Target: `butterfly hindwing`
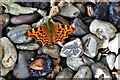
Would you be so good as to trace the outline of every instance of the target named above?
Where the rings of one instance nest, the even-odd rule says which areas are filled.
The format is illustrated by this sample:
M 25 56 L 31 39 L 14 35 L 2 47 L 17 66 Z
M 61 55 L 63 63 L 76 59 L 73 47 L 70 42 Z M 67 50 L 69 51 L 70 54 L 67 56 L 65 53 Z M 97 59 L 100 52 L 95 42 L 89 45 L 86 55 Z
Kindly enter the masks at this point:
M 54 26 L 55 32 L 53 34 L 53 40 L 55 43 L 59 41 L 61 42 L 63 39 L 68 38 L 68 34 L 75 31 L 75 28 L 71 26 L 64 25 L 60 24 L 55 24 Z

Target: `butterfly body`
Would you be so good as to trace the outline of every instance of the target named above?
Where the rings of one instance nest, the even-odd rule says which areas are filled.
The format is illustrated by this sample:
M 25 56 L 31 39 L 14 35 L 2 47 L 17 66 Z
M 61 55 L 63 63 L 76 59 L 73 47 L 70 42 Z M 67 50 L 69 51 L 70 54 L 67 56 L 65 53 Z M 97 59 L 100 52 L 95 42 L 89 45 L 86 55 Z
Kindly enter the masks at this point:
M 48 23 L 49 24 L 45 24 L 36 28 L 33 28 L 25 33 L 26 38 L 27 37 L 29 37 L 33 36 L 36 40 L 40 40 L 41 41 L 43 45 L 47 43 L 47 44 L 51 44 L 53 43 L 51 42 L 56 43 L 59 41 L 61 42 L 63 39 L 67 38 L 69 33 L 72 32 L 76 31 L 75 30 L 75 28 L 71 26 L 64 25 L 60 24 L 56 24 Z

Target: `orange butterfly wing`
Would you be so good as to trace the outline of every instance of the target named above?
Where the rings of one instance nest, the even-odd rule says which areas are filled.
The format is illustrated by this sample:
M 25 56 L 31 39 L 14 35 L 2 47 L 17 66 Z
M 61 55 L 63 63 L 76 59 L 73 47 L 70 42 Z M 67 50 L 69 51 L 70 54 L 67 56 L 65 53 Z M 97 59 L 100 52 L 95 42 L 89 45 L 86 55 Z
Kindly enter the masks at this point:
M 55 42 L 55 43 L 59 41 L 62 42 L 63 39 L 68 38 L 68 34 L 75 31 L 76 29 L 74 27 L 60 24 L 55 24 L 54 27 L 55 31 L 54 29 L 53 36 L 53 42 Z
M 47 25 L 42 25 L 44 26 L 40 26 L 36 28 L 33 28 L 25 33 L 25 35 L 28 39 L 28 37 L 33 37 L 37 40 L 39 41 L 40 40 L 41 41 L 43 45 L 47 43 L 47 44 L 51 44 L 52 43 L 51 39 L 51 35 L 49 31 L 47 31 L 46 26 Z

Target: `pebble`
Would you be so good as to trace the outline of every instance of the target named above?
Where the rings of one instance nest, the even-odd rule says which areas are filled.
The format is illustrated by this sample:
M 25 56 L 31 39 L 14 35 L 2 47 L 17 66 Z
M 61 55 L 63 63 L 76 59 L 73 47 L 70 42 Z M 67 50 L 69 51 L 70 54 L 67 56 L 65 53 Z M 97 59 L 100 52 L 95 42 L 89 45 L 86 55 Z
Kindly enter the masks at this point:
M 26 59 L 27 55 L 24 54 L 24 51 L 20 51 L 18 55 L 18 62 L 15 67 L 13 71 L 13 75 L 17 78 L 24 79 L 30 77 L 30 72 L 28 66 L 28 61 Z
M 88 26 L 83 23 L 79 18 L 75 18 L 74 21 L 74 22 L 71 26 L 75 27 L 76 28 L 75 35 L 80 36 L 82 36 L 88 33 L 89 33 L 89 29 Z
M 94 78 L 101 79 L 106 79 L 107 78 L 112 79 L 111 75 L 108 68 L 104 65 L 101 63 L 94 63 L 94 65 L 93 63 L 91 67 L 93 74 Z
M 17 58 L 17 54 L 16 50 L 14 46 L 11 42 L 7 37 L 2 37 L 0 40 L 0 46 L 2 46 L 4 51 L 4 55 L 2 60 L 2 64 L 4 65 L 4 67 L 8 68 L 6 67 L 11 67 L 15 66 L 15 65 Z
M 114 53 L 110 53 L 106 56 L 106 60 L 111 71 L 112 70 L 113 70 L 116 58 L 116 57 Z
M 67 57 L 66 62 L 69 68 L 70 68 L 75 71 L 79 71 L 78 70 L 81 65 L 84 65 L 84 63 L 82 59 L 83 58 L 71 57 Z
M 4 59 L 6 58 L 7 59 L 6 57 L 10 58 L 9 57 L 11 57 L 10 54 L 8 54 L 8 52 L 12 54 L 13 57 L 13 53 L 14 55 L 17 55 L 16 52 L 14 51 L 14 46 L 10 44 L 7 44 L 9 42 L 8 40 L 7 41 L 5 37 L 1 38 L 0 41 L 1 42 L 0 44 L 0 66 L 2 66 L 0 67 L 0 76 L 6 76 L 6 75 L 10 71 L 13 70 L 15 63 L 13 62 L 12 63 L 11 62 L 9 66 L 11 66 L 11 67 L 6 67 L 2 64 L 2 60 L 4 58 Z M 14 60 L 16 59 L 16 57 L 13 59 Z M 8 52 L 5 51 L 7 50 Z M 3 42 L 4 40 L 5 42 Z M 2 45 L 1 44 L 2 43 Z M 3 51 L 3 50 L 5 50 Z M 8 55 L 6 56 L 6 55 Z M 6 40 L 6 41 L 5 40 Z M 2 42 L 1 41 L 2 41 Z M 1 47 L 2 46 L 2 47 Z M 6 47 L 7 46 L 7 47 Z M 11 47 L 12 46 L 12 47 Z M 5 56 L 5 57 L 4 56 Z
M 117 56 L 120 46 L 120 42 L 119 44 L 120 37 L 120 33 L 117 33 L 115 37 L 114 36 L 114 40 L 113 38 L 109 43 L 108 41 L 108 48 L 111 52 L 115 52 Z
M 47 54 L 53 58 L 59 58 L 60 56 L 59 52 L 60 54 L 60 47 L 56 45 L 49 45 L 51 46 L 47 45 L 49 46 L 43 46 L 42 48 L 42 52 L 46 54 Z
M 87 66 L 81 66 L 76 74 L 74 75 L 73 80 L 80 79 L 82 78 L 83 80 L 87 79 L 91 80 L 92 78 L 92 74 L 91 69 Z
M 114 24 L 114 26 L 115 24 L 117 28 L 120 28 L 120 8 L 119 10 L 120 6 L 120 1 L 118 2 L 111 2 L 109 6 L 109 18 L 110 22 Z
M 83 51 L 82 44 L 81 40 L 78 38 L 76 38 L 76 39 L 65 44 L 61 50 L 60 54 L 62 57 L 66 57 L 70 56 L 75 57 L 80 57 L 81 56 Z
M 0 80 L 7 80 L 5 78 L 0 76 Z
M 10 20 L 10 16 L 7 14 L 0 14 L 0 27 L 3 27 L 1 29 L 5 27 L 9 24 Z
M 120 53 L 116 58 L 115 64 L 115 68 L 118 70 L 120 70 L 120 63 L 119 65 Z
M 108 14 L 109 16 L 108 10 L 109 6 L 109 2 L 101 2 L 97 4 L 96 5 L 93 12 L 93 16 L 95 19 L 102 20 L 108 20 Z
M 25 44 L 21 44 L 17 45 L 16 46 L 17 49 L 26 50 L 35 50 L 39 49 L 40 45 L 36 42 L 32 42 L 32 43 Z
M 59 14 L 63 16 L 72 18 L 76 17 L 80 14 L 80 10 L 73 5 L 70 5 L 66 3 L 65 6 L 64 6 Z
M 115 32 L 118 31 L 116 29 L 111 23 L 99 20 L 95 19 L 95 21 L 94 19 L 90 25 L 90 31 L 94 34 L 101 39 L 109 40 L 110 39 L 114 37 L 115 36 Z
M 92 59 L 87 56 L 83 54 L 82 57 L 81 57 L 84 63 L 84 65 L 90 66 L 94 63 L 93 59 Z
M 64 68 L 56 77 L 56 80 L 60 79 L 64 79 L 71 80 L 73 76 L 73 71 L 72 70 L 68 68 Z
M 16 24 L 14 25 L 23 24 L 33 23 L 39 20 L 41 17 L 39 13 L 31 13 L 33 14 L 29 14 L 25 15 L 26 14 L 22 15 L 14 16 L 11 18 L 11 23 Z
M 91 58 L 93 58 L 97 55 L 100 43 L 99 37 L 98 39 L 95 35 L 89 34 L 88 34 L 82 38 L 82 40 L 84 47 L 84 54 Z
M 84 5 L 80 3 L 76 3 L 75 6 L 76 7 L 79 9 L 81 16 L 85 14 L 86 11 L 84 6 L 82 6 Z
M 24 34 L 27 33 L 25 32 L 31 29 L 32 28 L 28 25 L 25 24 L 17 26 L 8 32 L 7 35 L 10 39 L 12 41 L 15 43 L 20 43 L 18 44 L 23 43 L 27 43 L 32 41 L 34 39 L 32 37 L 28 38 L 26 38 Z

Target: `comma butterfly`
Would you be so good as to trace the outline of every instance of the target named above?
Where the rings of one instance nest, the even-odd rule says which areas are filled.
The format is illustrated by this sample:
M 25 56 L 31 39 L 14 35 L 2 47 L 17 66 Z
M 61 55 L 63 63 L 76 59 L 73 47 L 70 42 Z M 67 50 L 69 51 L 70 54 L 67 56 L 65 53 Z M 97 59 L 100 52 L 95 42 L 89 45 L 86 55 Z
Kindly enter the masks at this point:
M 51 44 L 53 43 L 51 42 L 56 43 L 59 41 L 61 42 L 63 39 L 68 38 L 68 34 L 75 31 L 76 29 L 74 27 L 60 24 L 54 24 L 50 22 L 48 22 L 48 23 L 43 25 L 36 28 L 33 28 L 25 33 L 25 35 L 27 38 L 33 36 L 36 40 L 40 40 L 41 41 L 43 45 L 47 43 L 47 44 Z

